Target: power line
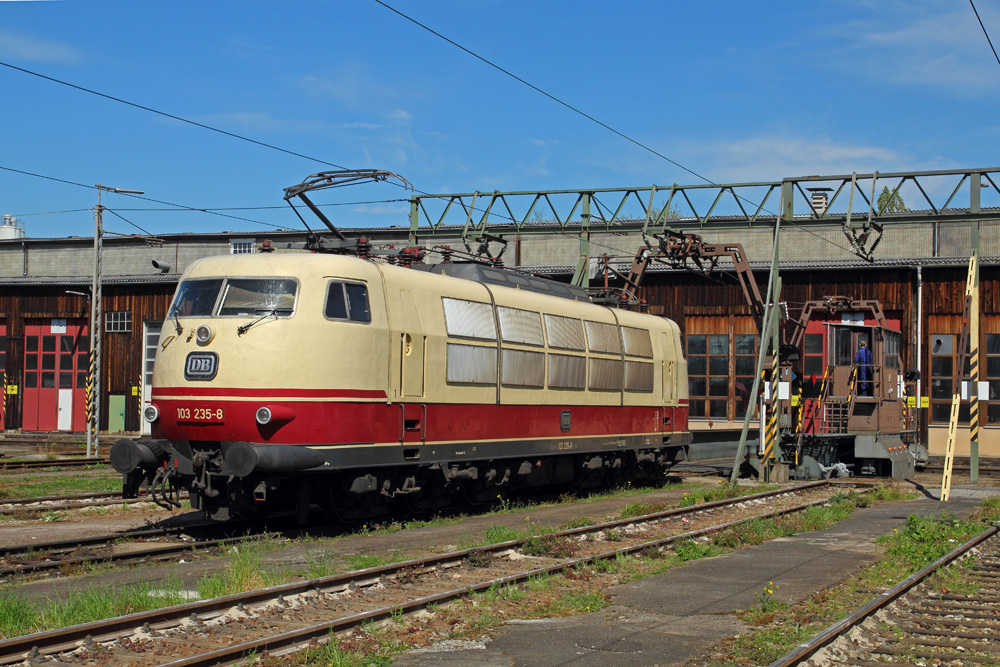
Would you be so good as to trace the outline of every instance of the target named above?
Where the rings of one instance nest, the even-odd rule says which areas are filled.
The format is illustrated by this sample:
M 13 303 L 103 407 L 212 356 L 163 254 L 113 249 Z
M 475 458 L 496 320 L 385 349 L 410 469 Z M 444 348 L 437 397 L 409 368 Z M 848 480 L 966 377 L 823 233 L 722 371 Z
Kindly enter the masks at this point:
M 7 63 L 0 61 L 2 66 L 55 83 L 126 105 L 184 123 L 284 153 L 334 167 L 343 171 L 346 167 L 324 160 L 286 149 L 277 146 L 182 117 L 81 86 Z
M 589 120 L 631 143 L 649 152 L 713 186 L 719 186 L 719 184 L 663 154 L 616 129 L 591 115 L 553 95 L 499 65 L 480 55 L 406 14 L 391 6 L 382 0 L 374 0 L 376 3 L 454 46 L 469 55 L 519 82 L 560 105 Z M 790 224 L 812 234 L 818 238 L 842 250 L 850 250 L 791 221 Z M 739 195 L 734 195 L 748 203 L 755 205 L 757 204 Z M 772 215 L 777 215 L 766 209 L 761 209 Z
M 228 214 L 202 208 L 192 207 L 138 195 L 123 193 L 118 193 L 123 195 L 187 211 L 197 211 L 218 216 L 261 225 L 274 227 L 281 229 L 280 225 Z M 4 166 L 0 166 L 0 170 L 11 172 L 79 187 L 94 190 L 95 186 L 45 175 L 12 168 Z
M 551 94 L 495 63 L 463 46 L 451 39 L 389 5 L 382 0 L 373 0 L 378 4 L 438 37 L 489 66 L 512 78 L 558 104 L 591 121 L 631 143 L 665 160 L 679 168 L 712 185 L 717 185 L 713 181 L 650 147 L 636 140 L 589 114 Z
M 147 236 L 151 237 L 155 235 L 142 228 L 118 213 L 114 210 L 106 207 L 104 209 L 137 229 Z
M 973 10 L 986 38 L 993 53 L 999 65 L 1000 65 L 1000 56 L 998 56 L 997 52 L 993 45 L 988 33 L 978 12 L 974 4 L 973 0 L 969 0 Z

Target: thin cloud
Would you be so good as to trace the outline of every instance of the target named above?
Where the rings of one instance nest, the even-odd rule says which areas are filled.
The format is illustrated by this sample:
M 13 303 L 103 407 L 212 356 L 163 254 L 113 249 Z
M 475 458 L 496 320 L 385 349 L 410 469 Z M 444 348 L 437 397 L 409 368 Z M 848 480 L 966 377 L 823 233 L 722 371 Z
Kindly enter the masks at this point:
M 862 75 L 885 86 L 931 86 L 962 95 L 995 91 L 1000 83 L 1000 71 L 974 14 L 968 5 L 955 3 L 914 5 L 907 3 L 887 6 L 890 10 L 881 14 L 879 21 L 852 21 L 818 30 L 840 45 L 825 56 L 825 60 L 853 76 Z M 1000 13 L 988 5 L 979 9 L 986 26 L 1000 26 Z M 883 28 L 888 24 L 893 24 L 893 28 Z
M 78 50 L 64 43 L 23 33 L 19 33 L 0 29 L 0 57 L 10 60 L 62 64 L 77 64 L 84 61 L 84 57 Z
M 895 150 L 884 147 L 844 143 L 837 143 L 831 140 L 824 140 L 778 137 L 754 137 L 742 140 L 720 142 L 708 146 L 700 145 L 709 161 L 717 166 L 706 170 L 718 182 L 776 180 L 786 177 L 819 174 L 841 174 L 855 172 L 894 169 L 906 164 L 906 160 Z

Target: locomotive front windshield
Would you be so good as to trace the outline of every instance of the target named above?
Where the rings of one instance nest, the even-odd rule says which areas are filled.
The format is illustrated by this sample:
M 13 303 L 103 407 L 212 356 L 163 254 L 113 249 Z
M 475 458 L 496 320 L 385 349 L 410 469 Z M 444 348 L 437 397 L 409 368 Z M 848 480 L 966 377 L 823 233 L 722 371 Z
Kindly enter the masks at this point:
M 183 281 L 178 288 L 169 316 L 190 317 L 274 315 L 280 317 L 289 317 L 293 312 L 297 287 L 296 280 L 288 278 L 233 278 L 229 279 L 199 279 Z

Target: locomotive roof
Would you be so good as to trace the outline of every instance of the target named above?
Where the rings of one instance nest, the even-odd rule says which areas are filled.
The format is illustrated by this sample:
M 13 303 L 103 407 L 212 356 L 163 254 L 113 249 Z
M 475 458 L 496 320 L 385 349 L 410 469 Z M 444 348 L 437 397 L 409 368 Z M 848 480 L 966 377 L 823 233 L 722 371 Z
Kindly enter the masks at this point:
M 412 268 L 488 284 L 514 288 L 578 301 L 591 302 L 587 291 L 580 287 L 515 271 L 473 263 L 450 263 L 412 265 Z

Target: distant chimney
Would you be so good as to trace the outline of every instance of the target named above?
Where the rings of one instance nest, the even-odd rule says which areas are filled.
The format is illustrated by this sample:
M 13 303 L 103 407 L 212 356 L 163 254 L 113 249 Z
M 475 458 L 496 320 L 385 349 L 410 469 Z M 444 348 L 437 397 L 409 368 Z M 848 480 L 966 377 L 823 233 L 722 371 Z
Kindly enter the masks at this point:
M 818 188 L 811 188 L 807 189 L 811 192 L 811 206 L 814 212 L 818 216 L 822 216 L 826 212 L 829 202 L 829 197 L 828 193 L 833 189 L 826 187 L 822 187 Z

